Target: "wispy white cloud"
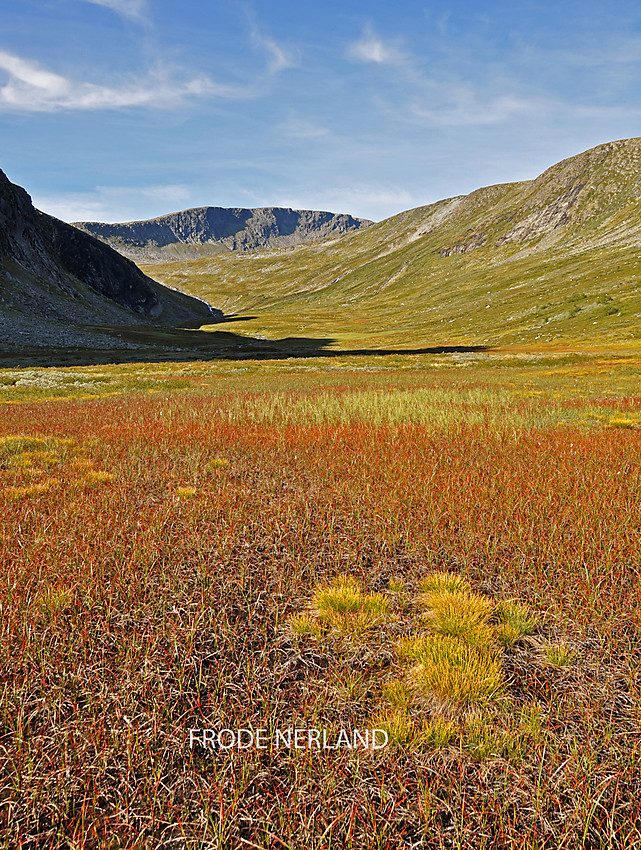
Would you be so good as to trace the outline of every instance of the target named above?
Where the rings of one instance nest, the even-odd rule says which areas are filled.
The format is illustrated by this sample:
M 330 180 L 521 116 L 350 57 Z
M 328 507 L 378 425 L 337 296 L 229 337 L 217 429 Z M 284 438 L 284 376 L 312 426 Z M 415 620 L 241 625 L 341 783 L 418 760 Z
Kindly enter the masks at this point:
M 641 114 L 641 108 L 576 104 L 559 98 L 529 96 L 514 94 L 489 93 L 467 87 L 443 87 L 442 98 L 435 102 L 433 98 L 415 99 L 409 106 L 399 107 L 395 104 L 389 108 L 401 122 L 405 120 L 424 122 L 443 127 L 496 125 L 516 121 L 533 120 L 546 121 L 552 116 L 563 116 L 592 120 L 638 119 Z
M 567 112 L 577 118 L 582 119 L 595 120 L 599 121 L 604 120 L 608 121 L 619 119 L 633 119 L 637 121 L 641 118 L 641 107 L 635 105 L 623 106 L 602 106 L 598 105 L 590 106 L 574 105 L 567 108 Z
M 439 126 L 491 125 L 503 123 L 518 117 L 525 118 L 541 117 L 554 109 L 554 104 L 547 99 L 521 97 L 511 94 L 500 94 L 492 97 L 488 97 L 472 89 L 457 87 L 445 92 L 445 102 L 433 105 L 415 102 L 409 110 L 410 114 Z
M 78 82 L 46 69 L 36 63 L 5 51 L 0 51 L 0 111 L 27 112 L 49 112 L 67 110 L 86 110 L 117 109 L 130 107 L 175 108 L 191 98 L 210 97 L 214 96 L 231 98 L 248 96 L 248 92 L 236 87 L 217 83 L 203 74 L 182 81 L 172 70 L 158 66 L 143 78 L 131 78 L 122 82 L 119 86 L 109 86 L 86 82 Z
M 275 195 L 271 198 L 255 197 L 249 202 L 253 206 L 273 205 L 300 209 L 323 210 L 339 213 L 351 214 L 355 216 L 379 220 L 414 206 L 422 202 L 405 189 L 392 185 L 345 185 L 329 186 L 322 190 L 307 188 L 294 188 L 289 192 Z
M 361 38 L 351 43 L 347 49 L 347 58 L 365 63 L 400 65 L 405 63 L 407 58 L 398 41 L 385 40 L 374 32 L 370 24 L 365 29 Z
M 82 0 L 85 2 L 106 7 L 123 16 L 130 19 L 140 21 L 145 21 L 148 9 L 147 0 Z
M 541 46 L 524 48 L 522 54 L 536 64 L 542 62 L 559 67 L 597 69 L 612 66 L 639 64 L 641 60 L 641 36 L 635 33 L 606 33 L 576 39 L 568 46 L 546 48 Z
M 362 62 L 388 66 L 390 77 L 403 86 L 403 94 L 392 101 L 378 86 L 373 94 L 373 100 L 386 115 L 402 124 L 429 124 L 437 126 L 477 126 L 501 124 L 518 118 L 541 117 L 551 112 L 556 106 L 549 98 L 522 95 L 505 89 L 500 82 L 486 82 L 484 86 L 466 83 L 449 74 L 440 81 L 437 70 L 427 74 L 424 63 L 397 40 L 384 40 L 368 25 L 360 39 L 349 45 L 347 57 Z
M 203 188 L 180 184 L 160 184 L 139 187 L 123 186 L 98 186 L 87 192 L 52 194 L 33 194 L 33 203 L 39 209 L 67 222 L 80 221 L 121 222 L 152 218 L 170 212 L 219 201 L 213 198 L 203 200 Z M 325 210 L 378 220 L 426 201 L 395 185 L 362 185 L 345 183 L 321 189 L 299 185 L 288 191 L 281 190 L 271 194 L 258 193 L 250 187 L 236 189 L 237 200 L 228 204 L 243 204 L 250 207 L 277 206 L 299 209 Z
M 65 221 L 86 221 L 119 222 L 150 218 L 173 211 L 187 208 L 193 205 L 193 193 L 190 187 L 179 184 L 168 184 L 137 187 L 123 186 L 97 186 L 93 191 L 50 195 L 33 195 L 33 203 L 37 208 Z
M 295 50 L 279 44 L 271 37 L 263 33 L 255 22 L 251 23 L 251 40 L 255 48 L 265 54 L 267 61 L 269 74 L 274 74 L 291 67 L 295 67 L 298 61 L 298 57 Z

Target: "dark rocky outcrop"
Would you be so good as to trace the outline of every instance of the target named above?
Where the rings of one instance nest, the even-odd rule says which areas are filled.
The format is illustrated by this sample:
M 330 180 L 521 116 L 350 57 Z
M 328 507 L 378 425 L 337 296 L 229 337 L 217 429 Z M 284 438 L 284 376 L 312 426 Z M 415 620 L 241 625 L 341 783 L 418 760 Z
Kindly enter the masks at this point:
M 167 288 L 148 277 L 133 263 L 97 239 L 34 208 L 26 191 L 10 182 L 0 170 L 0 335 L 7 341 L 17 334 L 33 345 L 45 338 L 50 345 L 57 339 L 67 340 L 79 333 L 86 340 L 88 331 L 79 331 L 79 326 L 112 326 L 146 324 L 168 326 L 205 324 L 223 315 L 202 301 Z
M 331 236 L 337 236 L 368 226 L 373 222 L 346 215 L 320 211 L 310 211 L 273 207 L 251 209 L 239 208 L 201 207 L 174 213 L 148 220 L 116 224 L 93 222 L 77 222 L 76 227 L 102 240 L 126 256 L 139 261 L 146 260 L 193 257 L 220 251 L 241 251 L 265 248 L 289 247 L 306 242 Z

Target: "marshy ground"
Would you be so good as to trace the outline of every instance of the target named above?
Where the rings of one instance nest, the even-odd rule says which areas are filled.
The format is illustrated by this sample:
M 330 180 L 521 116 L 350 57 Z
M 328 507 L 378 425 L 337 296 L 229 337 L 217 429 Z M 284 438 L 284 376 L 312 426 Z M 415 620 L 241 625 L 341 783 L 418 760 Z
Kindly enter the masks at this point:
M 596 848 L 641 846 L 640 714 L 641 422 L 638 351 L 517 351 L 148 364 L 0 370 L 0 601 L 2 616 L 0 711 L 0 846 L 10 848 L 195 847 L 210 848 Z M 386 748 L 204 750 L 188 746 L 190 728 L 364 728 L 385 727 L 391 740 Z

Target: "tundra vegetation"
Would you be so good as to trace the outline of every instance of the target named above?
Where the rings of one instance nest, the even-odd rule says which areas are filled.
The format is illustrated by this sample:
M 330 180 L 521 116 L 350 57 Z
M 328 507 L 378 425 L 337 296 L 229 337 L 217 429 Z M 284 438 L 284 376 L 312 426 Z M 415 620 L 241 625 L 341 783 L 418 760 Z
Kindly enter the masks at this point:
M 641 795 L 639 791 L 641 434 L 638 352 L 575 354 L 567 350 L 538 354 L 429 355 L 278 361 L 148 364 L 0 371 L 0 676 L 0 846 L 7 848 L 450 848 L 631 848 L 641 846 Z M 206 749 L 189 746 L 189 729 L 295 729 L 385 728 L 390 743 L 382 749 Z

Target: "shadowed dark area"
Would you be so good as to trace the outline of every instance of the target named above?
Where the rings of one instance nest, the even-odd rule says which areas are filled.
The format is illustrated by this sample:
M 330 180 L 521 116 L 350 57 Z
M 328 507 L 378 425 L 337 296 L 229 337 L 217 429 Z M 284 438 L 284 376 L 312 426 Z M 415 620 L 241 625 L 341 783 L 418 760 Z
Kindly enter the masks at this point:
M 171 328 L 125 327 L 85 327 L 97 336 L 104 346 L 91 349 L 71 347 L 67 348 L 15 346 L 5 342 L 0 349 L 0 367 L 40 366 L 78 366 L 146 362 L 269 359 L 276 360 L 296 358 L 367 356 L 470 353 L 488 350 L 488 346 L 479 345 L 443 346 L 431 346 L 402 349 L 382 348 L 337 350 L 327 348 L 336 341 L 330 338 L 289 337 L 277 340 L 254 339 L 225 331 L 206 331 Z M 252 317 L 230 317 L 229 321 L 241 321 Z M 114 346 L 109 346 L 110 337 Z

